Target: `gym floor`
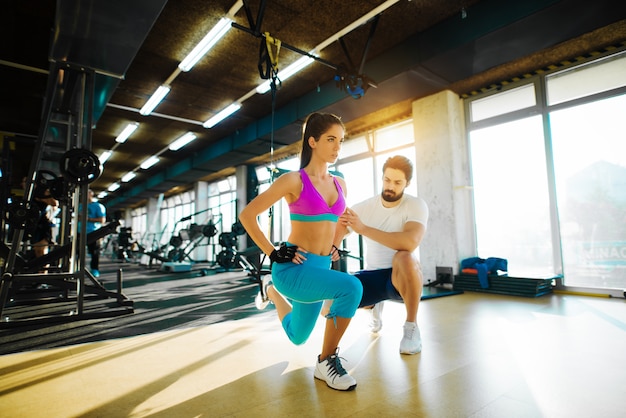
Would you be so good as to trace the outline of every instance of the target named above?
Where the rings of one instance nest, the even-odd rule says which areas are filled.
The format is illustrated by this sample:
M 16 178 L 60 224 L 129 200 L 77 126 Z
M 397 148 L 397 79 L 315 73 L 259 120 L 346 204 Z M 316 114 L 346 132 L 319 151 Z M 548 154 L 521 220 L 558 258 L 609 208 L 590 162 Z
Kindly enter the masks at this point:
M 244 272 L 199 274 L 197 267 L 186 273 L 166 273 L 126 263 L 123 267 L 124 294 L 134 301 L 134 314 L 115 314 L 109 303 L 87 300 L 88 311 L 102 310 L 103 316 L 73 322 L 71 318 L 0 327 L 0 408 L 3 417 L 267 417 L 271 416 L 344 417 L 621 417 L 626 406 L 626 376 L 623 363 L 626 350 L 626 304 L 624 300 L 557 294 L 528 298 L 470 292 L 425 300 L 420 305 L 419 320 L 424 348 L 420 355 L 404 356 L 398 353 L 405 308 L 399 303 L 387 302 L 383 313 L 384 327 L 378 335 L 368 332 L 368 311 L 358 311 L 342 342 L 340 353 L 345 367 L 357 379 L 358 387 L 352 392 L 336 392 L 313 378 L 313 365 L 321 345 L 324 323 L 320 320 L 308 343 L 294 347 L 285 336 L 272 308 L 259 312 L 252 303 L 258 287 Z M 5 308 L 4 317 L 17 318 L 57 309 L 72 309 L 62 302 L 52 300 L 45 304 Z M 107 288 L 114 289 L 119 265 L 103 262 L 101 280 Z

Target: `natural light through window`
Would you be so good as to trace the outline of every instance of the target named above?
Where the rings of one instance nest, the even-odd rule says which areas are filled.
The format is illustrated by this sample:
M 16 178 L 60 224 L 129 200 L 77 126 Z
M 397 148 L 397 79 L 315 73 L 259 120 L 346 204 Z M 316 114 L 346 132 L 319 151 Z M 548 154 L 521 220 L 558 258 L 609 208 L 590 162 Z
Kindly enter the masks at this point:
M 550 229 L 549 204 L 543 134 L 541 118 L 537 116 L 470 132 L 470 138 L 476 219 L 478 257 L 494 257 L 509 259 L 509 271 L 515 274 L 545 275 L 554 273 Z

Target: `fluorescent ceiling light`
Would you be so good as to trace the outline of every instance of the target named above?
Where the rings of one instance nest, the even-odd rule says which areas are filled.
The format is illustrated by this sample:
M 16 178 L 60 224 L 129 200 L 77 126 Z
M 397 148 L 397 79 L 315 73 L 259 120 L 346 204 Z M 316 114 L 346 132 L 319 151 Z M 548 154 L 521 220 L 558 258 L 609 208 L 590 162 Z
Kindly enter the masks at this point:
M 221 111 L 214 116 L 203 123 L 204 128 L 211 128 L 221 121 L 229 116 L 241 108 L 241 103 L 233 103 L 226 108 Z
M 97 196 L 100 200 L 101 199 L 107 196 L 109 194 L 105 191 L 101 191 Z
M 166 85 L 161 85 L 155 92 L 152 96 L 145 104 L 140 110 L 139 113 L 145 116 L 150 114 L 165 97 L 170 91 L 170 87 Z
M 314 59 L 308 56 L 304 56 L 299 59 L 292 64 L 287 67 L 282 71 L 278 71 L 278 77 L 281 82 L 283 82 L 295 74 L 303 69 L 314 61 Z M 256 88 L 257 93 L 263 94 L 270 90 L 270 80 L 267 80 Z
M 121 178 L 121 181 L 124 182 L 128 182 L 134 178 L 136 177 L 136 173 L 131 171 L 132 172 L 129 172 Z
M 141 163 L 140 168 L 143 169 L 147 169 L 153 166 L 157 163 L 159 162 L 159 158 L 155 156 L 151 156 L 143 162 Z
M 232 20 L 226 18 L 221 18 L 220 20 L 207 34 L 198 44 L 183 60 L 178 66 L 181 71 L 186 72 L 190 70 L 227 32 L 231 27 Z
M 169 145 L 169 149 L 173 151 L 176 151 L 183 147 L 192 141 L 196 138 L 195 134 L 191 132 L 188 132 L 182 136 Z
M 99 158 L 100 162 L 100 164 L 104 164 L 112 155 L 113 151 L 109 150 L 107 150 L 102 153 Z
M 116 142 L 120 143 L 124 143 L 133 132 L 138 128 L 139 124 L 136 122 L 132 122 L 128 124 L 118 136 L 115 140 Z
M 107 189 L 108 191 L 113 192 L 119 189 L 120 188 L 120 184 L 118 183 L 112 183 Z

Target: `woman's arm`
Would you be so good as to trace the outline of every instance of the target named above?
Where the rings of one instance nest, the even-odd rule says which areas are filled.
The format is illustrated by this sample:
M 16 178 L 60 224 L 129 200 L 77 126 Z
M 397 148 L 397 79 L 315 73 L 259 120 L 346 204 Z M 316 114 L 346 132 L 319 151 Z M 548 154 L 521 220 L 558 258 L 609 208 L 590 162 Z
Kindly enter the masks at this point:
M 333 248 L 331 252 L 332 261 L 337 261 L 340 256 L 338 251 L 341 247 L 341 244 L 346 235 L 350 232 L 343 222 L 337 222 L 333 239 Z M 347 196 L 347 188 L 345 180 L 340 177 L 336 177 L 343 191 L 344 197 L 345 199 Z M 350 209 L 347 207 L 346 211 Z
M 258 216 L 269 209 L 273 205 L 282 198 L 294 193 L 300 183 L 299 173 L 293 172 L 284 174 L 277 179 L 267 190 L 259 195 L 246 205 L 239 215 L 239 220 L 251 238 L 264 253 L 269 256 L 275 248 L 273 244 L 262 230 L 258 221 Z

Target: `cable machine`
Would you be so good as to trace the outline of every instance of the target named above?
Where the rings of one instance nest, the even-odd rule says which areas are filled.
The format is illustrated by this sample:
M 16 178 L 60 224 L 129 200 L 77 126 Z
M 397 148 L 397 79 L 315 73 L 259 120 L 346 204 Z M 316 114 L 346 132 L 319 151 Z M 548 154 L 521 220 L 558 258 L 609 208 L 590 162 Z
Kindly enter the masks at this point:
M 260 39 L 258 68 L 261 79 L 270 80 L 271 100 L 271 117 L 270 152 L 270 182 L 282 172 L 273 166 L 274 148 L 274 121 L 276 101 L 276 94 L 282 83 L 279 76 L 279 58 L 280 48 L 283 47 L 312 59 L 335 70 L 336 74 L 334 78 L 338 88 L 342 89 L 356 99 L 362 98 L 369 87 L 377 87 L 377 84 L 363 73 L 367 55 L 380 15 L 379 14 L 370 19 L 371 24 L 368 38 L 362 54 L 360 64 L 358 68 L 354 65 L 343 37 L 338 39 L 349 64 L 336 65 L 317 56 L 283 42 L 271 36 L 269 32 L 262 32 L 261 27 L 265 11 L 266 1 L 261 0 L 255 21 L 248 3 L 244 0 L 243 4 L 248 22 L 249 28 L 233 22 L 232 26 Z M 269 210 L 269 239 L 274 242 L 273 231 L 273 215 L 274 209 L 272 206 Z M 256 281 L 261 285 L 261 279 L 264 256 L 259 263 L 259 267 L 255 269 L 253 275 Z M 251 255 L 258 256 L 260 252 L 258 248 L 250 247 Z M 347 251 L 341 250 L 341 258 L 348 256 Z

